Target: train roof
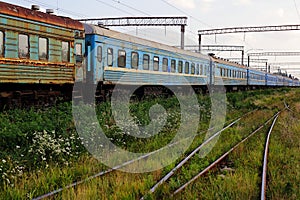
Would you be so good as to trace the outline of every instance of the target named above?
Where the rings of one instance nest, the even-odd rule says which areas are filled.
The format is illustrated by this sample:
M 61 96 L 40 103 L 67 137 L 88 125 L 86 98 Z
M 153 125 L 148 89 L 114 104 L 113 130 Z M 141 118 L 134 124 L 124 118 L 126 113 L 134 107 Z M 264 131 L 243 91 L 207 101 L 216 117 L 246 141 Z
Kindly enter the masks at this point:
M 219 58 L 212 56 L 212 60 L 216 63 L 218 63 L 228 65 L 237 67 L 242 68 L 247 68 L 247 66 L 242 65 L 238 63 L 232 62 L 229 61 L 225 59 Z
M 163 44 L 149 40 L 140 38 L 138 37 L 112 30 L 111 30 L 94 25 L 90 24 L 84 24 L 85 30 L 85 34 L 94 34 L 106 36 L 112 38 L 123 40 L 125 41 L 143 45 L 151 47 L 168 51 L 176 53 L 181 54 L 187 55 L 208 60 L 210 57 L 206 55 L 201 54 L 183 50 L 178 48 Z
M 49 24 L 56 25 L 62 27 L 78 30 L 84 30 L 83 24 L 77 21 L 67 17 L 58 16 L 51 14 L 46 13 L 39 11 L 30 9 L 15 5 L 7 3 L 0 1 L 0 14 L 4 14 L 16 17 L 18 17 L 35 21 L 39 22 L 43 22 Z

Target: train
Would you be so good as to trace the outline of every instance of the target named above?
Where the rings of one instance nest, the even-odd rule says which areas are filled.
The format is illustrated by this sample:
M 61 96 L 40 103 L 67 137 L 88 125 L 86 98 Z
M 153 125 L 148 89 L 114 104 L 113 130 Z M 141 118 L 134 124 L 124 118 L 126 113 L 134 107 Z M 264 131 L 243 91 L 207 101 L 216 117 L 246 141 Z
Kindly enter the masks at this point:
M 228 90 L 263 87 L 293 87 L 300 86 L 300 80 L 278 74 L 273 74 L 249 68 L 246 66 L 210 55 L 206 55 L 184 50 L 105 28 L 97 25 L 83 23 L 71 18 L 55 15 L 50 8 L 44 12 L 40 11 L 38 6 L 33 5 L 31 9 L 3 2 L 0 3 L 0 106 L 8 104 L 43 104 L 47 102 L 56 101 L 57 97 L 68 99 L 73 96 L 82 97 L 82 91 L 73 90 L 75 83 L 91 87 L 97 86 L 96 96 L 102 98 L 113 89 L 116 84 L 149 86 L 156 85 L 170 85 L 175 86 L 190 85 L 196 90 L 211 86 L 224 85 Z

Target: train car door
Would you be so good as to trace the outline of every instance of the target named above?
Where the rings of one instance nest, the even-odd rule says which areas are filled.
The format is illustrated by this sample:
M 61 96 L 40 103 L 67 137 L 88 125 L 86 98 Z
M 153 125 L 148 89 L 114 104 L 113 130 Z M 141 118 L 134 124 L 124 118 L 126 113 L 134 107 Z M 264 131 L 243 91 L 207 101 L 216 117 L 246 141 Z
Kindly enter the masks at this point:
M 104 70 L 104 44 L 100 42 L 97 42 L 96 45 L 96 62 L 95 60 L 96 64 L 96 71 L 95 69 L 96 76 L 95 74 L 96 78 L 97 83 L 102 82 L 103 82 L 104 76 L 103 78 Z
M 208 74 L 209 76 L 208 80 L 209 82 L 210 87 L 212 85 L 214 85 L 214 81 L 215 71 L 215 65 L 212 59 L 210 57 L 209 72 Z
M 93 60 L 92 49 L 92 45 L 90 40 L 90 36 L 86 36 L 86 83 L 91 84 L 93 84 L 93 75 L 94 77 L 93 73 L 94 69 L 93 64 L 92 58 Z
M 79 40 L 75 41 L 75 75 L 76 73 L 75 81 L 78 82 L 83 82 L 83 84 L 86 80 L 86 69 L 85 65 L 84 50 L 84 41 L 82 40 Z

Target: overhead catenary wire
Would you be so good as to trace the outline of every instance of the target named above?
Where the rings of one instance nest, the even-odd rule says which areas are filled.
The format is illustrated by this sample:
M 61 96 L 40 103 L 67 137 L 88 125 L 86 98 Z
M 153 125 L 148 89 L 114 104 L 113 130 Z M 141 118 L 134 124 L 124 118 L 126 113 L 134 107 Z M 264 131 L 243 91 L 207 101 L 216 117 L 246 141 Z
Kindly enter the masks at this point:
M 141 10 L 128 5 L 128 4 L 123 3 L 119 0 L 111 0 L 114 2 L 126 7 L 136 11 L 145 15 L 150 16 L 152 16 L 150 14 L 145 12 Z
M 300 15 L 299 10 L 297 5 L 296 0 L 293 0 L 294 4 L 297 14 L 297 15 L 300 21 Z
M 94 0 L 97 2 L 105 5 L 114 9 L 118 10 L 122 12 L 130 15 L 131 16 L 135 16 L 133 14 L 129 12 L 122 9 L 118 8 L 117 7 L 112 5 L 100 0 Z
M 188 13 L 181 9 L 173 5 L 167 1 L 165 0 L 160 0 L 163 2 L 173 8 L 180 12 L 184 13 L 186 15 L 190 18 L 193 19 L 198 22 L 210 28 L 214 28 L 213 26 L 206 23 L 202 21 Z M 239 39 L 252 48 L 250 44 L 245 41 L 245 39 L 242 39 L 244 40 Z M 226 36 L 229 37 L 236 39 L 237 39 L 236 37 L 232 36 Z M 215 41 L 216 43 L 216 39 L 215 37 Z
M 87 15 L 80 13 L 79 13 L 65 9 L 59 8 L 58 6 L 58 2 L 57 5 L 53 5 L 45 3 L 40 1 L 34 0 L 21 0 L 23 1 L 31 3 L 37 4 L 50 8 L 54 8 L 54 9 L 63 13 L 78 17 L 88 17 Z

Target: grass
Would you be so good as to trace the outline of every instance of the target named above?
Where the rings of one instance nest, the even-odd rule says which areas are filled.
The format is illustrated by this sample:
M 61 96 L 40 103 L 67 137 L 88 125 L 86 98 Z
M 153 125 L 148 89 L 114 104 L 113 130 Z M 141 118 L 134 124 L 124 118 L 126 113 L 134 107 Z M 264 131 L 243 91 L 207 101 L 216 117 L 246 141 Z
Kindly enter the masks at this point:
M 271 199 L 298 199 L 300 195 L 300 179 L 299 181 L 300 173 L 300 155 L 299 157 L 300 145 L 299 141 L 300 133 L 300 127 L 299 123 L 300 117 L 297 107 L 296 106 L 294 112 L 285 111 L 280 117 L 278 122 L 278 126 L 276 126 L 270 142 L 270 155 L 268 179 L 268 188 L 267 197 Z
M 1 189 L 0 199 L 30 199 L 75 182 L 81 180 L 108 168 L 92 157 L 85 149 L 78 137 L 72 119 L 72 109 L 70 104 L 62 104 L 57 107 L 43 110 L 14 110 L 0 113 L 0 185 Z M 148 195 L 145 199 L 169 199 L 173 191 L 207 166 L 214 160 L 256 128 L 277 111 L 284 107 L 282 102 L 287 101 L 294 113 L 285 112 L 275 133 L 278 138 L 271 136 L 271 147 L 273 144 L 274 154 L 270 149 L 270 157 L 274 156 L 274 163 L 270 162 L 270 169 L 273 169 L 269 183 L 268 197 L 276 199 L 286 198 L 293 199 L 300 194 L 296 192 L 299 181 L 299 165 L 290 166 L 294 163 L 299 163 L 299 135 L 291 133 L 299 132 L 298 115 L 300 108 L 300 89 L 277 89 L 279 90 L 253 91 L 227 94 L 227 109 L 226 121 L 231 121 L 251 110 L 258 109 L 255 113 L 247 116 L 235 126 L 222 133 L 216 145 L 210 153 L 205 157 L 196 156 L 170 179 L 167 184 L 162 185 L 153 195 Z M 200 179 L 174 198 L 187 199 L 254 199 L 258 197 L 258 191 L 260 180 L 260 173 L 262 150 L 264 143 L 264 130 L 228 157 L 227 163 L 233 168 L 234 172 L 213 171 Z M 119 129 L 112 115 L 109 103 L 103 103 L 96 109 L 99 122 L 109 138 L 117 145 L 133 152 L 148 152 L 159 148 L 170 142 L 180 125 L 178 101 L 174 98 L 165 99 L 158 98 L 132 103 L 130 109 L 134 122 L 145 126 L 151 122 L 148 112 L 152 105 L 162 104 L 168 115 L 166 124 L 158 135 L 145 140 L 129 136 Z M 58 194 L 54 198 L 69 199 L 136 199 L 142 196 L 163 176 L 169 172 L 177 163 L 173 163 L 163 169 L 148 173 L 134 174 L 117 171 L 106 176 L 100 177 Z M 201 114 L 198 133 L 208 128 L 208 123 L 210 119 L 210 97 L 198 95 Z M 205 134 L 199 134 L 186 152 L 190 152 L 203 141 Z M 278 169 L 278 163 L 281 163 L 283 167 Z M 291 162 L 285 155 L 293 158 Z M 288 176 L 282 172 L 289 172 Z M 285 127 L 286 122 L 290 123 Z M 182 159 L 183 155 L 177 161 Z M 286 181 L 277 181 L 281 179 Z

